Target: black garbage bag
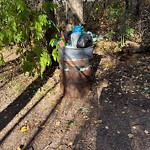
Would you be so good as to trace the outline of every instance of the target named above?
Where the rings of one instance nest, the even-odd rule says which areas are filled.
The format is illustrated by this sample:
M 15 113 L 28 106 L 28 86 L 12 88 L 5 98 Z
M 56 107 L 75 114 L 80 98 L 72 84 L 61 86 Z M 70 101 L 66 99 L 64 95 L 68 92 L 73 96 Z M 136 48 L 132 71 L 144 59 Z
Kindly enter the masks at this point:
M 71 44 L 71 37 L 72 31 L 65 31 L 64 34 L 64 38 L 65 36 L 66 43 Z
M 77 44 L 77 48 L 85 48 L 93 45 L 93 40 L 91 35 L 84 33 L 86 34 L 82 34 L 79 38 Z

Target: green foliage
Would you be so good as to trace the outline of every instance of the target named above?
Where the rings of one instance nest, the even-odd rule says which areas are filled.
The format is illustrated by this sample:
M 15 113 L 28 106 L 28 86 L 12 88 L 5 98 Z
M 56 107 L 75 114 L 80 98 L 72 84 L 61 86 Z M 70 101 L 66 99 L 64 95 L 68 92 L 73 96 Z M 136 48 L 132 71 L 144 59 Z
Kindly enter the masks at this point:
M 52 54 L 53 58 L 55 61 L 59 61 L 59 56 L 58 49 L 59 47 L 58 42 L 59 38 L 56 34 L 55 37 L 56 38 L 51 39 L 50 43 L 49 44 L 54 48 Z
M 4 47 L 10 44 L 12 45 L 16 45 L 19 47 L 16 52 L 19 54 L 25 55 L 24 56 L 22 63 L 24 72 L 30 72 L 32 75 L 35 71 L 41 74 L 41 70 L 45 70 L 43 68 L 52 64 L 51 60 L 51 56 L 49 52 L 47 51 L 45 47 L 48 47 L 45 35 L 46 31 L 51 28 L 52 30 L 57 31 L 56 27 L 52 21 L 48 19 L 47 12 L 50 10 L 52 10 L 57 6 L 51 2 L 45 3 L 42 5 L 40 9 L 38 9 L 27 3 L 26 1 L 22 0 L 0 0 L 0 18 L 1 16 L 0 23 L 0 48 Z M 52 54 L 52 55 L 56 61 L 56 55 Z M 2 64 L 3 60 L 2 57 L 1 57 L 0 61 Z M 54 50 L 55 54 L 56 50 Z
M 114 36 L 112 35 L 115 35 L 115 32 L 112 30 L 107 32 L 107 36 L 109 39 Z
M 0 54 L 0 66 L 5 65 L 4 58 L 3 60 L 3 56 L 4 55 Z
M 109 9 L 110 13 L 109 11 L 110 15 L 109 13 L 110 16 L 109 16 L 111 20 L 116 21 L 118 17 L 122 14 L 122 8 L 117 6 L 112 6 L 114 7 L 110 7 Z
M 68 127 L 72 127 L 76 125 L 74 121 L 69 121 L 68 123 Z
M 42 50 L 42 53 L 40 59 L 40 63 L 41 67 L 45 67 L 47 65 L 51 65 L 52 61 L 51 63 L 50 55 L 49 55 L 47 50 L 45 49 L 46 50 Z
M 127 36 L 133 34 L 135 31 L 135 29 L 131 28 L 127 28 L 125 31 L 125 32 Z
M 108 32 L 107 37 L 108 35 L 108 38 L 114 37 L 121 42 L 122 47 L 123 46 L 125 41 L 130 35 L 134 33 L 133 22 L 132 12 L 131 10 L 127 10 L 125 7 L 124 3 L 120 1 L 121 2 L 113 3 L 108 9 L 108 19 L 111 23 L 112 25 L 112 29 Z

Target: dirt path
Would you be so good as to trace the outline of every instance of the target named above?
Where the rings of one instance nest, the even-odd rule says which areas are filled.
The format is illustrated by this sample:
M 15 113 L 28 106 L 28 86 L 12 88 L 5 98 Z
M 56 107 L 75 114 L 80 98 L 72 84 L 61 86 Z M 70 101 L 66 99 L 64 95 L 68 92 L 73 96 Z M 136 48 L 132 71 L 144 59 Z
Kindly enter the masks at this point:
M 150 71 L 150 55 L 141 55 L 141 54 L 132 56 L 126 61 L 120 62 L 113 66 L 108 64 L 112 64 L 112 60 L 106 57 L 102 58 L 97 52 L 94 57 L 93 72 L 93 78 L 92 90 L 85 99 L 67 99 L 61 97 L 59 82 L 59 69 L 55 68 L 46 72 L 44 77 L 42 80 L 37 78 L 29 78 L 20 72 L 15 76 L 13 76 L 13 80 L 7 80 L 2 73 L 1 76 L 0 103 L 0 150 L 18 150 L 22 149 L 29 150 L 96 150 L 150 150 Z M 5 84 L 5 80 L 10 81 Z

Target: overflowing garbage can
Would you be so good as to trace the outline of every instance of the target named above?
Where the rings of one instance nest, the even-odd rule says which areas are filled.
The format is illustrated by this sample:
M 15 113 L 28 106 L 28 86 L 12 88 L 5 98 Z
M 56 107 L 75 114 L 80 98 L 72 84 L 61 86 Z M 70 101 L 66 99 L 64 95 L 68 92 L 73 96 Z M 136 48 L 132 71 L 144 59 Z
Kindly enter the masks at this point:
M 61 71 L 61 89 L 65 96 L 70 97 L 77 98 L 84 97 L 89 91 L 90 87 L 91 71 L 91 67 L 90 60 L 93 56 L 93 46 L 92 46 L 85 48 L 77 48 L 67 47 L 60 47 L 59 50 L 60 59 L 59 64 Z
M 84 31 L 83 27 L 81 26 L 74 26 L 73 30 L 69 31 L 61 32 L 61 39 L 59 42 L 59 59 L 60 57 L 59 64 L 61 72 L 61 89 L 64 95 L 68 97 L 79 98 L 86 96 L 90 89 L 91 70 L 92 70 L 90 62 L 90 58 L 91 60 L 93 56 L 93 41 L 91 33 L 90 34 Z

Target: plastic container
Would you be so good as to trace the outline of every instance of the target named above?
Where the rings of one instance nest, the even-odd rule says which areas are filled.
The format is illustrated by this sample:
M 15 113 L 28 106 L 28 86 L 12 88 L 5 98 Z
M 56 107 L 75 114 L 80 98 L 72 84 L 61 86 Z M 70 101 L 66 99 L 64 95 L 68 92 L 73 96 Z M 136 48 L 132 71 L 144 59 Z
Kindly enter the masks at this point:
M 85 48 L 79 48 L 67 47 L 67 46 L 63 48 L 60 47 L 59 49 L 59 53 L 60 57 L 59 64 L 61 72 L 60 81 L 60 85 L 63 95 L 69 98 L 82 98 L 87 96 L 89 91 L 90 91 L 91 75 L 92 71 L 92 67 L 90 59 L 91 58 L 93 57 L 93 46 Z
M 75 48 L 68 46 L 67 46 L 63 48 L 61 47 L 59 48 L 59 52 L 60 58 L 66 60 L 71 60 L 69 59 L 74 60 L 82 60 L 91 59 L 93 56 L 93 46 L 85 48 Z

